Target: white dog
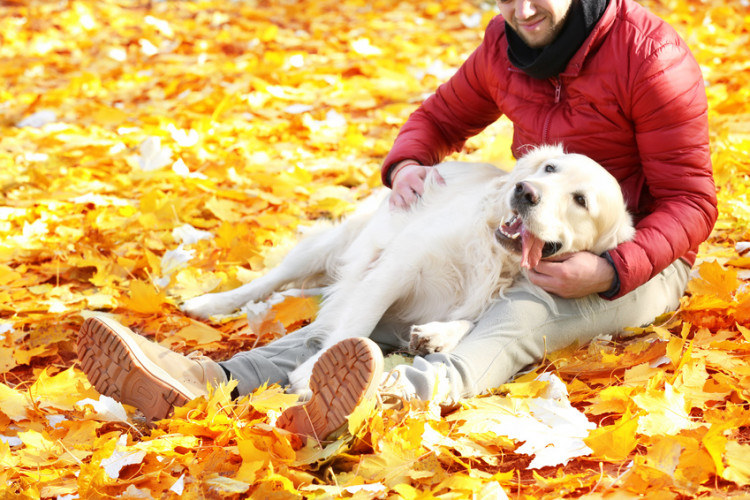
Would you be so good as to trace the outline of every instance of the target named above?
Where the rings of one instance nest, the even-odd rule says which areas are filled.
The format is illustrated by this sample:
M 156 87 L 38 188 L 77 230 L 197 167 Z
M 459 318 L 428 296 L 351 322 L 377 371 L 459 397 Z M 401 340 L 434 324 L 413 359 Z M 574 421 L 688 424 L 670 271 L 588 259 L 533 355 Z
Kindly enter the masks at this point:
M 435 166 L 444 182 L 433 175 L 427 177 L 422 198 L 408 210 L 392 210 L 385 199 L 374 212 L 356 214 L 337 226 L 305 238 L 289 252 L 281 264 L 257 280 L 230 291 L 199 296 L 183 303 L 184 312 L 200 317 L 229 313 L 251 301 L 262 300 L 285 285 L 310 286 L 311 279 L 318 276 L 326 287 L 317 319 L 305 328 L 323 344 L 320 352 L 348 337 L 369 336 L 380 320 L 414 326 L 412 344 L 430 350 L 449 350 L 488 307 L 527 268 L 532 268 L 543 258 L 563 253 L 587 250 L 599 254 L 633 237 L 634 230 L 617 181 L 597 163 L 583 155 L 565 154 L 561 146 L 541 146 L 521 158 L 512 172 L 506 173 L 492 165 L 448 162 Z M 304 395 L 317 355 L 290 374 L 291 390 Z

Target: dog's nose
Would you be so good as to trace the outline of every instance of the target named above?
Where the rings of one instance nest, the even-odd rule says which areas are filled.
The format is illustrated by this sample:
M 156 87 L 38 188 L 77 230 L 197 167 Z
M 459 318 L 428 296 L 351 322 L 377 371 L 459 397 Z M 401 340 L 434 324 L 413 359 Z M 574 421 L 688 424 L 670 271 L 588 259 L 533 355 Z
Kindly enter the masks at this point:
M 533 186 L 525 182 L 520 182 L 515 185 L 514 195 L 515 201 L 525 204 L 529 206 L 533 206 L 538 204 L 540 200 L 540 194 Z

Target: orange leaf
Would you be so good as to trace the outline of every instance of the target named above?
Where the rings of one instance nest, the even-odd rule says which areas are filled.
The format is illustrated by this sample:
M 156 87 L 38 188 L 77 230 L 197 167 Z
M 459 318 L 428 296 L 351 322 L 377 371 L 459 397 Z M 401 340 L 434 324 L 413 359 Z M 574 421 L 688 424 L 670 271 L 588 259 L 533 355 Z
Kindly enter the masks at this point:
M 198 344 L 207 344 L 213 342 L 219 342 L 222 338 L 222 332 L 201 322 L 190 319 L 190 324 L 177 332 L 177 335 L 188 341 L 194 341 Z
M 688 288 L 691 293 L 695 295 L 704 295 L 717 298 L 725 302 L 730 303 L 733 299 L 735 291 L 741 283 L 738 279 L 736 270 L 723 268 L 717 261 L 706 261 L 701 264 L 698 269 L 700 277 L 689 282 Z
M 273 306 L 272 310 L 275 314 L 275 319 L 283 324 L 285 328 L 290 329 L 288 328 L 299 323 L 312 320 L 317 312 L 318 304 L 318 299 L 314 297 L 288 297 L 282 302 Z
M 125 300 L 125 306 L 133 311 L 145 314 L 151 314 L 160 312 L 162 304 L 166 303 L 166 296 L 164 291 L 156 289 L 154 285 L 142 281 L 132 280 L 130 284 L 129 292 L 130 298 Z

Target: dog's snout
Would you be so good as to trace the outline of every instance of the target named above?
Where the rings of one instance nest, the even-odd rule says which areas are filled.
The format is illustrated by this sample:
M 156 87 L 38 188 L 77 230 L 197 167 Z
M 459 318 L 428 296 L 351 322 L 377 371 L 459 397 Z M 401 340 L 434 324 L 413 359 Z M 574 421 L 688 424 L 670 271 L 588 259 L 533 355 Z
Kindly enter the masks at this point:
M 516 201 L 529 206 L 533 206 L 538 204 L 540 200 L 540 194 L 532 185 L 526 182 L 520 182 L 515 185 L 514 196 Z

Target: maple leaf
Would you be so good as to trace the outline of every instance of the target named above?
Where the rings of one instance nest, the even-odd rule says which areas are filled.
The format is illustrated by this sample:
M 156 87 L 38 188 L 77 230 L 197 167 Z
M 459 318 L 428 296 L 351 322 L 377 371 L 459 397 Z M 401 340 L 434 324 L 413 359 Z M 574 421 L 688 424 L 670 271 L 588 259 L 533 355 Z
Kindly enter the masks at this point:
M 738 287 L 739 283 L 737 277 L 737 272 L 731 268 L 727 269 L 723 268 L 717 261 L 708 261 L 701 264 L 698 268 L 700 278 L 691 280 L 688 285 L 688 290 L 695 295 L 713 296 L 719 301 L 729 304 L 733 300 L 735 291 Z
M 638 443 L 637 435 L 638 419 L 633 417 L 629 412 L 625 412 L 621 418 L 617 420 L 614 424 L 606 426 L 601 426 L 591 431 L 584 441 L 592 450 L 594 455 L 605 458 L 612 461 L 618 461 L 625 460 L 635 448 Z
M 166 293 L 162 290 L 156 290 L 154 286 L 145 282 L 137 280 L 131 280 L 129 292 L 130 297 L 126 300 L 125 304 L 127 308 L 133 311 L 145 314 L 159 313 L 162 309 L 162 305 L 166 302 Z
M 636 395 L 632 398 L 635 404 L 647 412 L 639 418 L 638 427 L 638 433 L 648 436 L 676 434 L 682 430 L 694 428 L 700 424 L 692 421 L 688 413 L 684 394 L 677 392 L 671 384 L 666 384 L 664 392 L 655 390 Z
M 491 432 L 499 436 L 505 436 L 524 443 L 515 452 L 536 456 L 529 465 L 531 469 L 567 463 L 572 458 L 588 454 L 592 451 L 585 444 L 583 440 L 595 426 L 581 413 L 570 405 L 564 384 L 554 375 L 545 374 L 538 379 L 548 383 L 542 395 L 524 400 L 520 399 L 506 400 L 483 399 L 471 404 L 472 411 L 451 416 L 451 420 L 465 420 L 462 427 L 473 432 Z

